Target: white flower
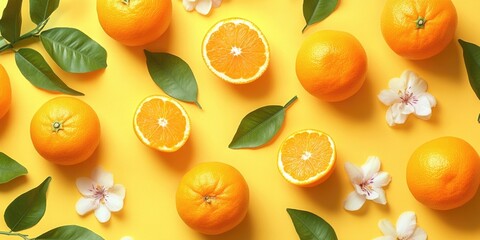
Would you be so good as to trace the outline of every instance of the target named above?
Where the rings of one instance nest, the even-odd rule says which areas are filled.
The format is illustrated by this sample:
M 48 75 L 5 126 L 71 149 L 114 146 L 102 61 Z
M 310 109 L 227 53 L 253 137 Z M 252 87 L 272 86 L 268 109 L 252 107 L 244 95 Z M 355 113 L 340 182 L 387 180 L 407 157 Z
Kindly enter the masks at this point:
M 220 6 L 222 1 L 223 0 L 183 0 L 183 4 L 184 8 L 188 11 L 193 11 L 194 9 L 198 12 L 203 15 L 205 15 L 209 14 L 210 10 L 211 10 L 212 6 L 216 8 Z
M 427 236 L 426 232 L 421 228 L 417 227 L 416 218 L 415 212 L 408 211 L 401 214 L 398 219 L 396 225 L 396 230 L 391 222 L 385 219 L 379 221 L 378 225 L 384 236 L 373 239 L 375 240 L 426 240 Z
M 381 188 L 388 185 L 391 180 L 391 176 L 386 172 L 379 172 L 380 166 L 380 161 L 378 157 L 370 156 L 364 165 L 360 168 L 348 162 L 345 163 L 345 169 L 355 190 L 348 195 L 344 203 L 344 209 L 351 211 L 356 211 L 362 207 L 366 200 L 371 200 L 377 203 L 385 205 L 387 203 L 384 190 Z
M 413 72 L 405 69 L 400 78 L 394 78 L 390 80 L 389 85 L 390 89 L 386 90 L 382 90 L 378 96 L 379 100 L 384 104 L 389 107 L 386 113 L 386 120 L 389 126 L 393 126 L 397 124 L 404 124 L 409 114 L 414 113 L 418 118 L 426 120 L 430 119 L 432 111 L 431 108 L 436 106 L 436 99 L 430 94 L 426 92 L 428 87 L 427 82 L 422 79 Z
M 114 185 L 112 174 L 104 171 L 99 167 L 92 172 L 92 179 L 84 177 L 81 177 L 76 180 L 76 184 L 79 191 L 83 196 L 76 204 L 76 210 L 78 214 L 82 216 L 95 209 L 95 215 L 99 222 L 104 223 L 110 220 L 111 212 L 120 211 L 123 207 L 123 201 L 125 197 L 125 189 L 123 185 L 117 184 Z

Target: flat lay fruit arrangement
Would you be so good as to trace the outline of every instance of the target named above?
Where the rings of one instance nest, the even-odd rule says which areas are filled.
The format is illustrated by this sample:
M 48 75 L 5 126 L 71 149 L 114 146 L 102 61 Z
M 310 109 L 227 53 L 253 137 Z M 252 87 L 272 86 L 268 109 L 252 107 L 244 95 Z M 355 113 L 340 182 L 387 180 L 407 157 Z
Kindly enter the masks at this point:
M 479 2 L 475 0 L 385 0 L 375 1 L 301 0 L 296 1 L 162 0 L 96 0 L 80 2 L 66 0 L 2 0 L 0 20 L 0 197 L 0 239 L 125 240 L 140 239 L 239 240 L 292 239 L 310 240 L 387 239 L 435 239 L 480 239 L 480 192 L 480 33 Z

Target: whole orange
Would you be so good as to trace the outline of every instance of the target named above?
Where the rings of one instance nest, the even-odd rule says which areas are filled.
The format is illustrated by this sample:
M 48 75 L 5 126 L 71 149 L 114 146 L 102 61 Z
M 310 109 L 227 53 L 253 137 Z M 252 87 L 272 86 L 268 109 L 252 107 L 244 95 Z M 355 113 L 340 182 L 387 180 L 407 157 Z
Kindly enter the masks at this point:
M 218 162 L 206 162 L 198 165 L 193 168 L 184 175 L 179 184 L 176 195 L 176 207 L 179 215 L 184 222 L 193 229 L 204 234 L 215 235 L 229 231 L 239 224 L 247 214 L 249 199 L 249 191 L 247 183 L 239 171 L 227 164 Z
M 451 0 L 387 0 L 384 7 L 381 17 L 381 30 L 384 38 L 391 49 L 399 55 L 406 58 L 415 60 L 426 59 L 439 54 L 452 40 L 455 34 L 457 23 L 457 15 L 456 10 Z
M 62 165 L 72 165 L 77 164 L 86 160 L 91 156 L 99 144 L 100 138 L 100 123 L 97 115 L 93 109 L 86 103 L 76 98 L 75 97 L 57 97 L 50 100 L 43 104 L 34 115 L 31 122 L 30 129 L 31 139 L 35 148 L 40 155 L 51 162 Z
M 323 30 L 310 35 L 302 44 L 298 52 L 296 60 L 296 74 L 298 79 L 304 88 L 311 94 L 319 98 L 328 102 L 336 102 L 344 100 L 352 96 L 359 91 L 365 80 L 367 68 L 367 58 L 366 53 L 360 42 L 352 35 L 346 32 L 327 30 Z
M 167 29 L 170 24 L 172 15 L 172 5 L 171 0 L 97 0 L 97 12 L 99 21 L 103 29 L 109 36 L 123 44 L 129 46 L 141 46 L 152 42 L 160 37 Z
M 0 120 L 7 113 L 10 108 L 11 102 L 11 91 L 10 80 L 8 75 L 4 67 L 0 63 Z
M 480 183 L 480 160 L 479 156 L 473 147 L 468 143 L 460 138 L 452 137 L 442 137 L 430 141 L 422 145 L 415 150 L 410 159 L 407 166 L 406 177 L 408 186 L 413 196 L 420 202 L 433 209 L 442 210 L 447 210 L 459 207 L 463 205 L 472 199 L 476 193 Z

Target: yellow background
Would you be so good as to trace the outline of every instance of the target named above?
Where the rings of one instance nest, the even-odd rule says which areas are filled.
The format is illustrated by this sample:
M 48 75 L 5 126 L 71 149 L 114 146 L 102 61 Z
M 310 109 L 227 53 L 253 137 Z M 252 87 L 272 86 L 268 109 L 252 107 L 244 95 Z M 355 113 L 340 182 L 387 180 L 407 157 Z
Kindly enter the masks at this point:
M 331 16 L 301 33 L 304 23 L 301 0 L 246 0 L 238 1 L 226 0 L 208 16 L 184 11 L 181 0 L 173 0 L 173 20 L 167 32 L 156 42 L 143 47 L 125 47 L 106 35 L 97 21 L 95 1 L 63 0 L 46 27 L 74 27 L 80 29 L 102 45 L 108 51 L 108 68 L 88 74 L 70 74 L 59 70 L 38 42 L 25 45 L 41 52 L 56 72 L 69 86 L 86 94 L 80 98 L 92 106 L 100 118 L 102 129 L 101 144 L 91 159 L 82 164 L 68 167 L 54 165 L 46 161 L 35 150 L 29 137 L 29 124 L 34 113 L 43 103 L 57 95 L 34 88 L 17 69 L 12 52 L 1 53 L 0 60 L 10 74 L 13 96 L 11 110 L 0 122 L 0 150 L 26 166 L 30 174 L 0 186 L 0 213 L 18 195 L 38 185 L 49 175 L 53 178 L 48 193 L 46 214 L 38 225 L 23 232 L 35 236 L 59 225 L 75 224 L 87 227 L 107 239 L 116 239 L 129 234 L 136 239 L 240 240 L 299 239 L 285 208 L 305 209 L 324 218 L 334 227 L 340 240 L 369 239 L 382 235 L 376 224 L 384 217 L 394 222 L 403 211 L 411 210 L 417 213 L 419 225 L 426 230 L 430 239 L 480 239 L 480 195 L 461 208 L 449 211 L 433 211 L 418 203 L 409 192 L 405 179 L 406 163 L 414 149 L 428 140 L 447 135 L 463 138 L 480 151 L 480 125 L 476 122 L 480 104 L 468 82 L 458 38 L 480 44 L 480 20 L 478 16 L 480 0 L 453 0 L 458 12 L 458 26 L 455 39 L 440 55 L 425 61 L 409 61 L 398 56 L 390 50 L 382 38 L 379 20 L 384 0 L 342 0 Z M 143 145 L 135 136 L 132 126 L 133 113 L 138 103 L 147 95 L 164 93 L 152 81 L 147 70 L 143 49 L 158 52 L 168 52 L 183 58 L 192 68 L 199 86 L 199 98 L 203 111 L 192 104 L 182 103 L 191 117 L 192 129 L 190 139 L 177 153 L 159 153 Z M 237 228 L 220 236 L 207 236 L 194 232 L 183 223 L 175 210 L 175 195 L 177 184 L 184 173 L 196 164 L 204 161 L 221 161 L 238 168 L 249 184 L 251 197 L 248 216 Z M 367 52 L 369 67 L 365 84 L 354 97 L 339 103 L 325 103 L 308 94 L 298 82 L 295 73 L 296 53 L 304 38 L 320 29 L 332 29 L 350 32 L 359 39 Z M 208 69 L 201 58 L 201 43 L 205 33 L 216 22 L 227 17 L 243 17 L 256 23 L 268 40 L 271 50 L 271 61 L 267 72 L 256 82 L 241 86 L 231 85 L 217 78 Z M 277 150 L 284 139 L 293 132 L 306 128 L 315 128 L 329 133 L 337 145 L 337 166 L 331 178 L 320 186 L 306 189 L 291 185 L 282 178 L 276 167 Z M 390 78 L 399 76 L 405 69 L 414 70 L 429 83 L 429 90 L 439 101 L 431 120 L 425 121 L 410 116 L 405 125 L 393 128 L 387 126 L 384 116 L 387 108 L 377 100 L 377 93 L 386 88 Z M 123 184 L 127 191 L 124 210 L 113 214 L 108 224 L 100 224 L 92 214 L 82 217 L 75 212 L 75 203 L 81 197 L 75 186 L 75 178 L 86 176 L 98 165 L 114 174 L 115 182 Z M 265 146 L 254 150 L 232 150 L 227 147 L 240 121 L 247 113 L 261 106 L 274 104 L 283 105 L 296 94 L 299 100 L 287 111 L 285 124 L 276 137 Z M 369 155 L 378 155 L 382 161 L 382 170 L 389 172 L 393 179 L 386 189 L 388 203 L 385 207 L 368 201 L 359 212 L 348 212 L 343 209 L 343 201 L 353 189 L 343 168 L 346 160 L 361 166 Z M 24 32 L 32 28 L 28 14 L 28 1 L 24 1 Z M 0 229 L 8 230 L 2 219 Z M 0 4 L 3 10 L 6 1 L 2 0 Z

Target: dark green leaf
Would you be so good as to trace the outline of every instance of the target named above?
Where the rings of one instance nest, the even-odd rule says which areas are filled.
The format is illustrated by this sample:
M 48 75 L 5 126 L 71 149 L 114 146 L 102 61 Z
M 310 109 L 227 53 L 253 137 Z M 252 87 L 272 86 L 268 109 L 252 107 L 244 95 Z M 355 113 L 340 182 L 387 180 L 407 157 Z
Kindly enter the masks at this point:
M 68 225 L 66 226 L 62 226 L 51 230 L 33 239 L 36 240 L 103 240 L 103 238 L 98 235 L 90 230 L 83 227 L 78 226 L 74 225 Z
M 228 148 L 236 149 L 243 148 L 252 148 L 261 146 L 265 144 L 274 137 L 283 124 L 286 110 L 297 98 L 295 95 L 285 106 L 274 105 L 261 107 L 247 114 L 242 120 Z
M 4 216 L 5 221 L 7 225 L 12 231 L 16 232 L 24 230 L 34 226 L 41 220 L 44 215 L 46 208 L 46 194 L 49 184 L 51 180 L 51 177 L 48 177 L 37 187 L 23 194 L 18 197 L 6 208 Z
M 147 61 L 147 65 L 150 75 L 156 84 L 167 94 L 172 97 L 182 101 L 194 103 L 201 108 L 201 107 L 197 100 L 198 91 L 197 82 L 191 69 L 185 61 L 174 55 L 167 53 L 153 53 L 145 50 L 145 54 Z
M 41 55 L 41 54 L 32 49 L 24 48 L 19 50 L 15 54 L 15 59 L 17 66 L 25 78 L 31 82 L 35 86 L 46 90 L 60 92 L 73 95 L 85 95 L 82 93 L 74 90 L 68 87 L 53 71 L 45 60 Z
M 0 184 L 8 182 L 20 176 L 27 174 L 28 172 L 26 168 L 2 152 L 0 152 Z
M 3 12 L 2 18 L 0 20 L 0 29 L 1 35 L 11 43 L 15 43 L 19 39 L 21 31 L 22 20 L 21 13 L 22 0 L 9 0 Z
M 297 233 L 301 240 L 337 240 L 337 236 L 334 230 L 329 223 L 320 217 L 307 211 L 298 210 L 294 209 L 286 209 L 291 218 Z
M 37 25 L 41 23 L 45 20 L 49 18 L 52 13 L 58 8 L 59 4 L 59 0 L 30 0 L 30 17 L 33 22 L 37 24 Z
M 306 23 L 306 26 L 303 28 L 302 33 L 309 26 L 313 24 L 321 21 L 328 17 L 335 9 L 337 5 L 338 1 L 339 0 L 304 0 L 303 7 L 303 12 Z
M 474 44 L 459 39 L 458 41 L 462 47 L 463 51 L 463 55 L 466 68 L 470 84 L 478 99 L 480 99 L 480 47 Z
M 104 68 L 107 66 L 106 60 L 107 56 L 106 50 L 96 42 L 79 30 L 72 28 L 54 28 L 41 32 L 40 37 L 41 41 L 47 52 L 58 65 L 65 71 L 75 73 L 82 73 L 89 72 Z

